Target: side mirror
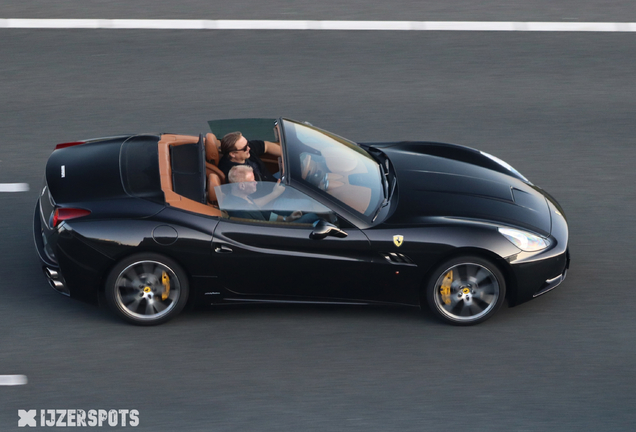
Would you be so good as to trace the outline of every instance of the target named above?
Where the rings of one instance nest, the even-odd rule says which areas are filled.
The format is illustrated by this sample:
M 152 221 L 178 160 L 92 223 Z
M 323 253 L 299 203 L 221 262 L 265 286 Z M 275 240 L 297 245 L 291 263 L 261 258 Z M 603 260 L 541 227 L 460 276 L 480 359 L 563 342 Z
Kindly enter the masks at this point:
M 336 237 L 341 238 L 347 237 L 348 234 L 331 223 L 321 220 L 315 225 L 314 230 L 310 234 L 310 238 L 316 240 L 322 239 L 328 236 L 332 236 Z

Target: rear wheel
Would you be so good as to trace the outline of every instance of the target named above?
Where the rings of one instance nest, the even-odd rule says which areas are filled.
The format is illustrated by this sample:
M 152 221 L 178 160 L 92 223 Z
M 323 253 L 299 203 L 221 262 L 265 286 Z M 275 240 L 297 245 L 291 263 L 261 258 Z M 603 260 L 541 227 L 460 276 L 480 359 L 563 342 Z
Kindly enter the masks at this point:
M 187 276 L 181 267 L 171 259 L 158 254 L 144 253 L 131 256 L 118 263 L 110 272 L 105 285 L 105 296 L 111 310 L 128 322 L 139 325 L 155 325 L 163 323 L 176 316 L 184 307 L 188 299 L 189 287 Z
M 491 261 L 475 256 L 463 256 L 449 260 L 438 267 L 433 273 L 426 287 L 426 296 L 428 304 L 433 313 L 442 320 L 455 325 L 473 325 L 489 319 L 500 307 L 505 299 L 506 287 L 505 280 L 500 270 Z

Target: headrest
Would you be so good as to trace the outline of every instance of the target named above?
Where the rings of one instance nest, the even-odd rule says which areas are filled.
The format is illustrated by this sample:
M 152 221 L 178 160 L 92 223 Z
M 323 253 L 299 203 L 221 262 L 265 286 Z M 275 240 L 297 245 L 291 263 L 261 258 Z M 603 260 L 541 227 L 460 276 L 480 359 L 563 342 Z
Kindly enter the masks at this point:
M 206 161 L 213 163 L 214 165 L 218 165 L 220 157 L 219 153 L 220 151 L 220 142 L 213 133 L 207 133 L 205 139 L 205 147 Z

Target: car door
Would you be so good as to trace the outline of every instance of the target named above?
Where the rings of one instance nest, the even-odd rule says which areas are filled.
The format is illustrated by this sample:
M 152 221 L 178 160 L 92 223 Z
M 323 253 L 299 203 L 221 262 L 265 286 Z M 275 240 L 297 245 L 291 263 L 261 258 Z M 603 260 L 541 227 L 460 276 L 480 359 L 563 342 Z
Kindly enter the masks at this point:
M 273 296 L 285 298 L 371 300 L 377 297 L 373 283 L 373 266 L 378 260 L 363 232 L 342 220 L 325 207 L 298 191 L 286 190 L 287 198 L 282 198 L 265 207 L 270 217 L 258 220 L 246 218 L 246 212 L 237 213 L 237 209 L 227 203 L 237 203 L 222 197 L 231 193 L 232 184 L 219 187 L 219 204 L 225 216 L 218 224 L 213 236 L 212 255 L 220 286 L 231 293 L 247 297 Z M 290 222 L 269 221 L 277 215 L 290 214 L 292 209 L 301 210 L 310 221 Z M 334 231 L 320 238 L 316 238 L 320 227 L 333 227 Z M 275 187 L 270 183 L 262 186 Z M 238 213 L 242 217 L 233 217 Z

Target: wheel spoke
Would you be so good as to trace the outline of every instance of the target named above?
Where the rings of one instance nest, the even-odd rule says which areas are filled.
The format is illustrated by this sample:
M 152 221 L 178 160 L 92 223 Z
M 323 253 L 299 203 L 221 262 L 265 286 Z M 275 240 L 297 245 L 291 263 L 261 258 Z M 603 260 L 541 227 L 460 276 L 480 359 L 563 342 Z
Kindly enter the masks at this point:
M 479 286 L 485 280 L 491 276 L 491 274 L 489 271 L 482 267 L 477 272 L 475 276 L 475 281 Z
M 489 307 L 490 305 L 490 303 L 480 298 L 474 297 L 473 296 L 473 300 L 474 304 L 478 306 L 482 311 Z
M 133 290 L 138 290 L 138 284 L 136 284 L 132 281 L 125 277 L 123 277 L 119 279 L 117 286 L 117 288 L 122 289 L 130 290 L 135 289 Z
M 434 299 L 438 310 L 442 315 L 453 321 L 467 323 L 476 320 L 489 313 L 498 303 L 500 291 L 499 281 L 488 267 L 468 261 L 447 269 L 440 275 L 435 288 L 436 292 Z M 450 300 L 449 304 L 444 303 L 444 298 L 440 292 L 442 281 L 444 277 L 449 271 L 453 271 L 454 277 L 451 285 Z
M 465 266 L 466 268 L 467 280 L 472 280 L 472 281 L 476 280 L 476 276 L 481 269 L 483 268 L 472 265 L 467 265 Z
M 461 265 L 457 267 L 458 278 L 457 279 L 461 282 L 466 281 L 468 278 L 468 274 L 467 265 Z
M 136 300 L 138 300 L 141 298 L 138 292 L 130 292 L 129 290 L 129 292 L 125 294 L 121 294 L 122 305 L 123 304 L 127 306 L 131 303 Z
M 476 292 L 478 293 L 473 297 L 490 304 L 497 300 L 496 299 L 496 295 L 494 293 L 490 293 L 479 290 L 481 291 Z
M 148 300 L 147 299 L 144 314 L 148 316 L 153 315 L 155 314 L 154 310 L 153 303 L 155 303 Z
M 155 277 L 158 284 L 159 285 L 161 285 L 162 276 L 162 272 L 165 270 L 160 266 L 155 266 L 152 273 Z
M 143 284 L 142 283 L 137 273 L 134 268 L 131 268 L 126 271 L 122 276 L 121 280 L 127 280 L 130 284 L 129 288 L 139 288 L 139 286 Z
M 453 306 L 450 312 L 454 315 L 459 316 L 461 315 L 461 311 L 462 311 L 465 304 L 463 300 L 458 300 Z
M 459 315 L 465 317 L 472 316 L 473 314 L 471 309 L 471 305 L 464 301 Z
M 143 270 L 143 274 L 147 275 L 146 276 L 146 277 L 154 273 L 156 266 L 149 262 L 143 262 L 141 267 Z
M 142 297 L 138 297 L 131 302 L 127 304 L 124 303 L 127 309 L 128 309 L 133 312 L 136 312 L 142 299 Z
M 469 306 L 470 315 L 473 316 L 480 314 L 485 308 L 489 306 L 487 304 L 486 307 L 483 307 L 476 302 L 472 301 Z
M 168 307 L 168 305 L 163 302 L 159 301 L 155 301 L 153 304 L 154 308 L 158 314 L 159 313 L 160 313 Z
M 478 291 L 485 294 L 495 294 L 498 287 L 493 283 L 491 282 L 484 285 L 480 285 Z

